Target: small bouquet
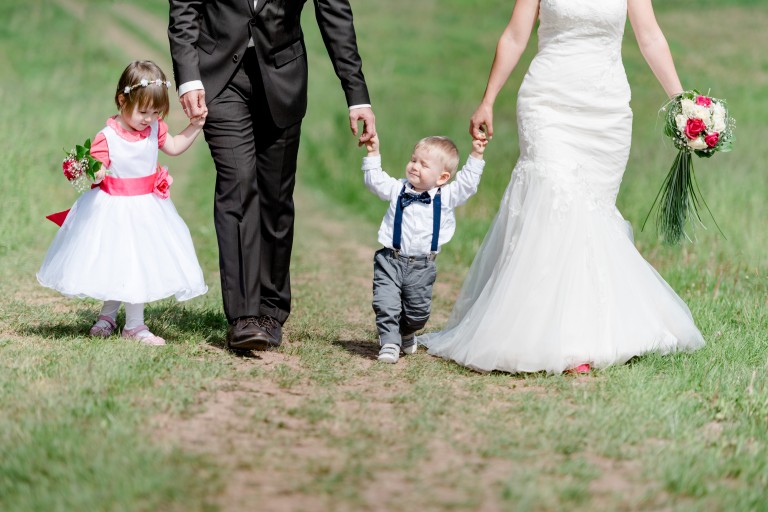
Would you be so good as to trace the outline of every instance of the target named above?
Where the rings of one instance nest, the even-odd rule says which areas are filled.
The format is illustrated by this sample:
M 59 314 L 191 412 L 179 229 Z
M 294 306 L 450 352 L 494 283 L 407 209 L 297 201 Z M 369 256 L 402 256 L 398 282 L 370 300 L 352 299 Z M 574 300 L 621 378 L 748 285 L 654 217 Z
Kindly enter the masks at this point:
M 719 152 L 731 151 L 734 138 L 735 120 L 729 116 L 725 101 L 700 94 L 697 90 L 690 90 L 677 95 L 662 107 L 661 111 L 666 113 L 664 133 L 672 139 L 678 153 L 643 224 L 643 229 L 655 206 L 659 204 L 656 214 L 657 228 L 666 244 L 677 244 L 685 235 L 685 225 L 690 216 L 703 224 L 698 210 L 702 204 L 715 220 L 702 196 L 695 177 L 691 155 L 708 158 Z
M 66 153 L 67 157 L 63 160 L 62 167 L 64 175 L 77 192 L 82 193 L 91 188 L 91 183 L 96 179 L 95 174 L 100 170 L 102 163 L 92 157 L 90 153 L 91 142 L 88 138 L 83 145 L 76 145 L 75 148 Z

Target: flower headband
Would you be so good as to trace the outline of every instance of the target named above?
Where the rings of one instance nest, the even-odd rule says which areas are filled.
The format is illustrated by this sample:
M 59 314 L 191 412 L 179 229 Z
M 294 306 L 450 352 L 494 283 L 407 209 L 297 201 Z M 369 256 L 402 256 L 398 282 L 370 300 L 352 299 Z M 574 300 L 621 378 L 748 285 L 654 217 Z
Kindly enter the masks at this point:
M 149 80 L 145 78 L 142 78 L 139 83 L 131 86 L 126 86 L 123 91 L 125 94 L 129 94 L 132 90 L 138 87 L 146 87 L 150 85 L 155 85 L 160 86 L 165 85 L 167 89 L 171 87 L 171 82 L 166 80 L 166 81 L 160 80 L 162 79 Z

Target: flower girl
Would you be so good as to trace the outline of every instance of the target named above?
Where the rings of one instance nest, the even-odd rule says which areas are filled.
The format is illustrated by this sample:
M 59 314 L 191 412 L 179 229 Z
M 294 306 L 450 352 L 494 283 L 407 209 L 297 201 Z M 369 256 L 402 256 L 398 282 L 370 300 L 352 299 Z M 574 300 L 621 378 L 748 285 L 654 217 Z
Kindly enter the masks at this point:
M 189 148 L 204 124 L 204 116 L 193 118 L 188 126 L 176 136 L 170 135 L 163 119 L 169 111 L 168 89 L 170 85 L 161 69 L 152 61 L 135 61 L 128 65 L 120 77 L 115 95 L 118 114 L 106 120 L 106 126 L 96 136 L 90 150 L 92 156 L 103 164 L 96 174 L 96 185 L 79 198 L 68 213 L 52 243 L 37 276 L 39 283 L 69 296 L 93 298 L 104 301 L 100 314 L 90 330 L 92 336 L 107 337 L 115 331 L 117 313 L 121 303 L 125 303 L 126 323 L 121 336 L 150 345 L 164 345 L 165 341 L 151 332 L 144 323 L 144 303 L 175 295 L 178 300 L 186 300 L 204 294 L 207 290 L 188 229 L 168 196 L 172 179 L 165 168 L 158 166 L 158 149 L 171 156 L 179 155 Z

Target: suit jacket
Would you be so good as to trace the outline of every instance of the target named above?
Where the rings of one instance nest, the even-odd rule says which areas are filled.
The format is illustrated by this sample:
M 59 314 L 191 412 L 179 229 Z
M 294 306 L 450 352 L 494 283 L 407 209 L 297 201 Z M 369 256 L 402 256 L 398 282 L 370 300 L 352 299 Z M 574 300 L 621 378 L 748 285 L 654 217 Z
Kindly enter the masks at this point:
M 307 61 L 300 21 L 302 9 L 306 0 L 260 0 L 255 10 L 252 0 L 170 0 L 168 32 L 175 80 L 178 85 L 194 80 L 201 80 L 205 89 L 207 102 L 214 99 L 225 87 L 235 71 L 252 36 L 268 103 L 275 123 L 282 128 L 300 121 L 306 113 L 307 101 Z M 313 0 L 317 22 L 335 71 L 341 82 L 348 105 L 370 103 L 357 46 L 349 0 Z

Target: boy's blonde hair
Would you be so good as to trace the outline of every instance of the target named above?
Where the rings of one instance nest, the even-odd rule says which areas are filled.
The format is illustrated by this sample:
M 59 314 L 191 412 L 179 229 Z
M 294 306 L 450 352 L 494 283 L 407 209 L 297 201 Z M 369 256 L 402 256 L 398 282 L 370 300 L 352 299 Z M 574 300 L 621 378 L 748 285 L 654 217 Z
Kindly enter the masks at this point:
M 115 97 L 115 102 L 119 110 L 121 110 L 120 98 L 123 98 L 122 109 L 129 113 L 137 107 L 145 109 L 152 108 L 159 110 L 161 118 L 165 118 L 169 111 L 168 82 L 164 73 L 154 62 L 147 60 L 131 62 L 123 72 L 118 82 Z M 147 85 L 142 85 L 142 81 L 146 81 Z
M 442 159 L 445 170 L 453 176 L 458 167 L 459 161 L 459 152 L 457 147 L 453 141 L 447 137 L 443 136 L 428 136 L 417 142 L 414 148 L 414 151 L 422 148 L 439 153 Z

